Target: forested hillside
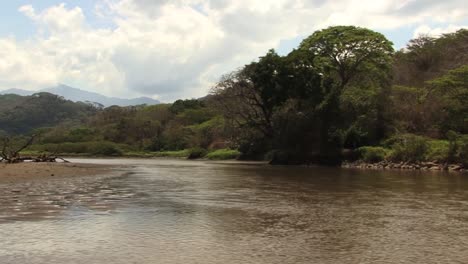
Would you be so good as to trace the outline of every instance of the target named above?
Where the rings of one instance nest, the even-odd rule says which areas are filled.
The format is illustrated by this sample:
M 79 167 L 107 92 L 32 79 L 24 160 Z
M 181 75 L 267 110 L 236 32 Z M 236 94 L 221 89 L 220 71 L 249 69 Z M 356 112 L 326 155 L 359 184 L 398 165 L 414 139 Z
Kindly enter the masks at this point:
M 66 100 L 61 97 L 48 93 L 39 93 L 29 96 L 21 96 L 12 94 L 0 95 L 0 134 L 17 134 L 28 133 L 37 128 L 54 126 L 64 122 L 70 122 L 76 124 L 82 123 L 88 117 L 96 113 L 98 109 L 91 105 L 84 103 L 76 103 Z
M 200 151 L 199 155 L 206 154 L 207 149 L 227 148 L 227 143 L 224 128 L 224 119 L 216 110 L 209 101 L 194 100 L 179 100 L 172 104 L 164 104 L 148 106 L 143 105 L 139 106 L 123 107 L 114 106 L 101 110 L 78 125 L 72 126 L 67 123 L 50 128 L 42 129 L 38 143 L 30 149 L 37 151 L 72 153 L 82 153 L 106 155 L 120 155 L 124 153 L 138 155 L 151 152 L 172 151 L 168 155 L 185 156 L 189 155 L 187 149 L 196 149 Z
M 38 95 L 31 97 L 2 97 L 0 128 L 8 132 L 20 133 L 42 126 L 61 125 L 41 130 L 41 137 L 31 151 L 57 151 L 69 153 L 119 154 L 126 153 L 151 153 L 165 151 L 183 151 L 182 155 L 203 156 L 211 150 L 231 148 L 230 158 L 239 150 L 242 159 L 267 159 L 278 164 L 320 163 L 338 164 L 344 159 L 363 159 L 369 162 L 385 160 L 414 162 L 425 161 L 467 163 L 468 147 L 468 29 L 434 38 L 424 36 L 410 41 L 405 49 L 395 52 L 391 43 L 381 34 L 368 29 L 350 26 L 336 26 L 315 32 L 301 43 L 299 47 L 286 56 L 280 56 L 273 49 L 255 61 L 222 77 L 204 100 L 179 100 L 174 103 L 151 106 L 113 107 L 99 110 L 85 104 L 75 104 L 47 95 Z

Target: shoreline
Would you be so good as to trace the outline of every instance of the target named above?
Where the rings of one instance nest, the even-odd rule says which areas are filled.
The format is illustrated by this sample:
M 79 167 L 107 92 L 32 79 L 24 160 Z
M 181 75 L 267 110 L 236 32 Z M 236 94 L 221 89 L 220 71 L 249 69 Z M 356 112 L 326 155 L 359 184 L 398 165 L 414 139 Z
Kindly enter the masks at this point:
M 343 168 L 365 169 L 378 170 L 405 170 L 433 171 L 435 172 L 440 171 L 460 173 L 464 173 L 468 172 L 468 168 L 465 167 L 461 164 L 452 164 L 432 162 L 395 162 L 383 161 L 375 163 L 371 163 L 362 161 L 355 161 L 353 162 L 343 162 L 341 166 Z
M 13 164 L 0 163 L 0 184 L 5 183 L 12 183 L 24 181 L 53 179 L 58 178 L 88 177 L 89 176 L 94 177 L 113 173 L 111 169 L 114 166 L 80 163 L 64 163 L 60 162 L 56 163 L 40 163 L 25 162 Z

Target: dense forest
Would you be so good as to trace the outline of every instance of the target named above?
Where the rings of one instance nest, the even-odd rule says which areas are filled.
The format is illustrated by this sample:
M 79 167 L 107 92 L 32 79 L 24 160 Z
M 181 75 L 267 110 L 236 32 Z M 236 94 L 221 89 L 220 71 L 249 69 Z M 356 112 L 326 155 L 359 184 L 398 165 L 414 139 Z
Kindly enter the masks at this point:
M 43 127 L 51 127 L 66 121 L 74 121 L 75 124 L 78 125 L 85 121 L 88 117 L 97 113 L 99 109 L 91 104 L 80 102 L 76 103 L 65 99 L 59 96 L 48 93 L 42 92 L 29 96 L 21 96 L 13 94 L 0 95 L 0 135 L 17 134 L 21 134 L 30 132 L 35 129 Z
M 423 36 L 411 40 L 405 48 L 395 52 L 392 43 L 381 34 L 368 29 L 351 26 L 335 26 L 315 32 L 288 55 L 280 56 L 273 49 L 255 61 L 222 77 L 207 96 L 201 99 L 179 100 L 171 104 L 124 107 L 114 106 L 102 109 L 85 103 L 74 103 L 52 95 L 43 93 L 27 97 L 8 95 L 0 96 L 0 134 L 15 135 L 18 141 L 32 134 L 39 135 L 34 145 L 29 148 L 29 153 L 53 152 L 104 155 L 181 156 L 217 158 L 266 159 L 275 164 L 297 164 L 306 163 L 339 164 L 344 160 L 362 159 L 368 162 L 378 162 L 384 160 L 413 162 L 427 161 L 468 164 L 468 29 L 443 35 L 438 38 Z

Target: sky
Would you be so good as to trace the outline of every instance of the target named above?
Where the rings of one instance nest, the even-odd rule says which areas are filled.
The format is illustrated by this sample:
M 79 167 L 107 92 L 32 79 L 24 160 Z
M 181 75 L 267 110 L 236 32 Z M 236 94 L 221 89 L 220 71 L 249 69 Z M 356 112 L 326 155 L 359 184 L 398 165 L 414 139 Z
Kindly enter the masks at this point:
M 245 0 L 76 0 L 72 1 L 38 0 L 9 0 L 0 2 L 0 90 L 12 88 L 35 90 L 62 84 L 110 96 L 125 97 L 147 96 L 167 102 L 182 98 L 197 98 L 205 95 L 221 76 L 255 60 L 272 48 L 284 56 L 298 46 L 300 41 L 317 30 L 336 25 L 354 25 L 368 28 L 382 33 L 394 43 L 395 49 L 403 48 L 408 40 L 421 34 L 438 35 L 468 27 L 468 10 L 465 0 Z

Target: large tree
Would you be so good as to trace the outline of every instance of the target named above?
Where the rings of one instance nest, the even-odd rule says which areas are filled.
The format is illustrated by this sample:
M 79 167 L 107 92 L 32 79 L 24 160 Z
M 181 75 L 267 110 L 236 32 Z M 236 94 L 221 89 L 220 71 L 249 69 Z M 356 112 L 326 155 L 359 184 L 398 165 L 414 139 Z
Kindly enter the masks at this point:
M 439 78 L 433 80 L 427 83 L 430 85 L 430 95 L 436 98 L 441 102 L 443 116 L 441 126 L 441 131 L 444 132 L 451 130 L 461 133 L 468 133 L 468 65 L 466 65 L 452 70 Z
M 217 100 L 225 115 L 239 127 L 249 127 L 260 132 L 265 138 L 272 138 L 274 134 L 272 119 L 274 112 L 274 108 L 280 105 L 286 100 L 287 92 L 284 88 L 281 81 L 284 74 L 282 59 L 274 50 L 270 50 L 264 57 L 261 57 L 259 61 L 246 65 L 243 69 L 224 76 L 218 84 L 213 88 L 212 92 L 220 100 Z
M 368 29 L 352 26 L 334 26 L 323 30 L 317 31 L 307 38 L 300 44 L 299 49 L 312 53 L 314 57 L 314 66 L 318 68 L 324 75 L 328 75 L 336 78 L 338 82 L 338 87 L 343 88 L 353 80 L 361 76 L 369 73 L 369 70 L 373 71 L 377 70 L 389 73 L 392 59 L 393 50 L 392 43 L 381 34 Z
M 368 29 L 352 26 L 334 26 L 315 32 L 301 43 L 299 49 L 310 54 L 313 58 L 313 66 L 323 75 L 325 94 L 321 107 L 323 126 L 323 134 L 333 135 L 343 135 L 348 146 L 355 146 L 360 143 L 369 143 L 369 141 L 376 141 L 384 135 L 384 104 L 386 95 L 391 83 L 391 71 L 393 51 L 392 43 L 381 34 Z M 376 102 L 373 109 L 369 109 L 367 113 L 359 113 L 355 116 L 349 116 L 353 113 L 347 109 L 336 110 L 342 107 L 343 93 L 347 93 L 345 98 L 357 98 L 364 94 L 371 95 L 376 98 L 366 98 Z M 359 130 L 367 130 L 369 126 L 373 126 L 372 133 L 363 133 Z M 324 140 L 323 149 L 331 148 L 327 143 L 331 140 Z M 356 135 L 368 139 L 364 140 L 355 137 Z M 365 123 L 367 128 L 361 127 Z M 335 146 L 337 141 L 333 140 Z

